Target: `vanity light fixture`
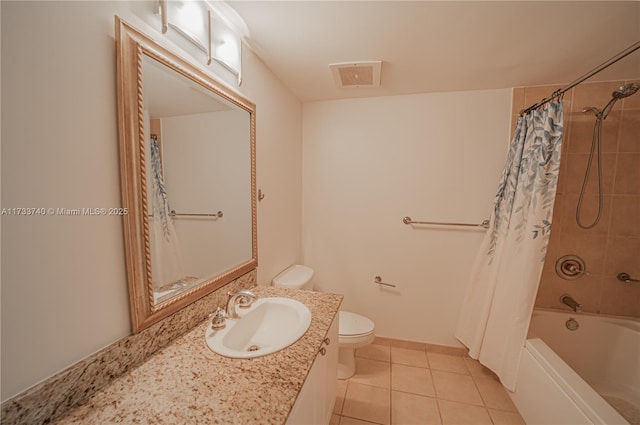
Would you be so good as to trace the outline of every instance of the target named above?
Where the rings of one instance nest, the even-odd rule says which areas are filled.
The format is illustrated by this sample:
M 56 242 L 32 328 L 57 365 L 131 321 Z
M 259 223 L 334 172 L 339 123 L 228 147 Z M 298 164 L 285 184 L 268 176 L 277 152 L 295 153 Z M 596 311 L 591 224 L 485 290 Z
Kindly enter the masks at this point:
M 238 78 L 238 86 L 242 81 L 242 43 L 244 38 L 248 38 L 248 30 L 242 18 L 227 4 L 223 1 L 217 0 L 212 1 L 192 0 L 158 0 L 158 12 L 161 16 L 162 22 L 162 33 L 165 34 L 171 28 L 191 42 L 207 54 L 207 65 L 211 65 L 215 61 Z
M 210 30 L 208 66 L 215 61 L 232 73 L 238 77 L 238 85 L 242 83 L 241 64 L 242 43 L 238 34 L 226 23 L 221 15 L 210 10 L 209 13 L 209 32 Z
M 189 0 L 159 0 L 159 8 L 162 19 L 162 33 L 166 34 L 169 28 L 173 29 L 207 54 L 208 26 L 208 17 L 207 10 L 204 2 Z

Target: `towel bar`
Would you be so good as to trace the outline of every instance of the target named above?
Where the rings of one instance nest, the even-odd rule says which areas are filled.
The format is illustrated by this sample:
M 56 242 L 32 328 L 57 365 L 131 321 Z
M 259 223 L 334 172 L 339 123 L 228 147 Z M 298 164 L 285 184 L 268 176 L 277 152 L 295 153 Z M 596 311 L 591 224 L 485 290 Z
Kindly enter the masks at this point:
M 415 221 L 413 221 L 410 217 L 406 216 L 402 220 L 404 224 L 418 224 L 435 225 L 454 226 L 477 227 L 481 227 L 485 229 L 489 229 L 489 220 L 484 220 L 482 223 L 478 224 L 462 223 L 440 222 Z
M 179 216 L 183 216 L 204 217 L 216 217 L 220 218 L 224 216 L 223 215 L 222 211 L 218 211 L 217 213 L 208 214 L 196 213 L 178 213 L 177 214 L 175 210 L 170 211 L 170 216 L 174 217 Z

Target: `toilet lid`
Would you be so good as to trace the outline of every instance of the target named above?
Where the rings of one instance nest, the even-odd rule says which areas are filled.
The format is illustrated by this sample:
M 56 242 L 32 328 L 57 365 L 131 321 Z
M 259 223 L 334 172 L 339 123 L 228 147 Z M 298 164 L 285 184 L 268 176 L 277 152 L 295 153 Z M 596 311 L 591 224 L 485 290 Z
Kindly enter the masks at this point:
M 344 336 L 354 336 L 372 333 L 374 330 L 374 323 L 366 317 L 351 312 L 343 311 L 339 311 L 339 335 Z

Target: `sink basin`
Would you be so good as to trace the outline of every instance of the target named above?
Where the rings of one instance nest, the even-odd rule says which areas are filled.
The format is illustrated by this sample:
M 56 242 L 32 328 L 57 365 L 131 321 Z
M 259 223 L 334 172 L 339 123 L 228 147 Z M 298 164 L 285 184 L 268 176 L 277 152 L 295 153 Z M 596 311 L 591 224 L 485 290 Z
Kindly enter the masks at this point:
M 211 350 L 223 356 L 235 358 L 253 358 L 273 353 L 289 346 L 299 339 L 307 330 L 311 322 L 311 314 L 308 308 L 302 303 L 293 299 L 278 297 L 259 298 L 248 308 L 237 308 L 239 319 L 226 319 L 226 328 L 219 330 L 214 330 L 209 326 L 206 332 L 206 342 Z

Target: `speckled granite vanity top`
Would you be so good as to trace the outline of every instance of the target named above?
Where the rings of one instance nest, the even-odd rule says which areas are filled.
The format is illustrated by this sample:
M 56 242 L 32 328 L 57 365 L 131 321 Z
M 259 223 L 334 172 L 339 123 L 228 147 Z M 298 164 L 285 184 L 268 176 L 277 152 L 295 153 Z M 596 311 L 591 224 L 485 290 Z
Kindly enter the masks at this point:
M 276 353 L 252 359 L 232 359 L 215 354 L 206 346 L 205 333 L 209 321 L 201 324 L 160 351 L 143 364 L 117 379 L 59 420 L 55 424 L 110 424 L 114 423 L 169 424 L 284 424 L 342 300 L 342 295 L 260 286 L 253 291 L 261 297 L 280 296 L 292 298 L 304 303 L 312 312 L 312 322 L 306 333 L 294 344 Z

